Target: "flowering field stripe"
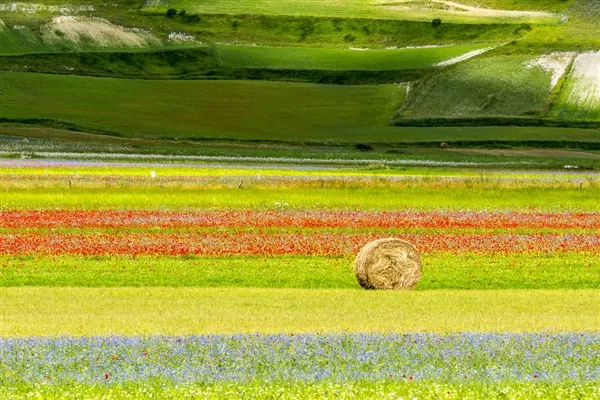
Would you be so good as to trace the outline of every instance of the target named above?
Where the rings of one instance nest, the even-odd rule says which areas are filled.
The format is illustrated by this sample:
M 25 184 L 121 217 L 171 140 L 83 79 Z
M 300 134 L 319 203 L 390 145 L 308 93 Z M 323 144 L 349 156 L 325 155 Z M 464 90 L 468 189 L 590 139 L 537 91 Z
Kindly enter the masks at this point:
M 287 334 L 265 335 L 259 334 L 125 337 L 121 336 L 0 339 L 0 383 L 4 386 L 45 382 L 51 380 L 53 384 L 77 383 L 132 382 L 149 379 L 178 383 L 206 383 L 259 381 L 264 382 L 282 382 L 433 381 L 452 383 L 524 381 L 557 382 L 567 381 L 600 383 L 600 334 L 586 333 L 465 333 L 448 335 L 430 334 Z
M 66 255 L 57 256 L 27 255 L 11 256 L 0 256 L 0 287 L 19 286 L 142 287 L 221 287 L 290 288 L 323 288 L 360 289 L 352 271 L 354 257 L 283 256 L 271 257 L 245 256 L 221 257 L 186 256 L 168 257 L 142 256 L 88 256 Z M 447 289 L 565 289 L 600 288 L 600 254 L 594 255 L 584 253 L 528 254 L 524 257 L 522 253 L 485 255 L 469 253 L 442 253 L 431 253 L 423 257 L 423 276 L 416 290 Z
M 59 182 L 50 182 L 45 179 L 38 182 L 27 179 L 15 181 L 0 177 L 0 194 L 2 210 L 62 209 L 89 210 L 150 210 L 237 209 L 287 210 L 298 209 L 335 209 L 391 211 L 396 210 L 438 210 L 479 211 L 567 212 L 600 213 L 600 185 L 596 180 L 562 183 L 540 181 L 528 182 L 500 182 L 483 179 L 460 182 L 439 180 L 391 183 L 368 179 L 349 182 L 323 183 L 319 181 L 301 182 L 290 181 L 267 184 L 252 182 L 242 179 L 223 182 L 217 178 L 211 183 L 191 181 L 187 179 L 171 184 L 163 182 L 128 182 L 120 178 L 107 181 L 98 180 L 82 182 L 75 179 L 65 179 Z
M 145 228 L 152 227 L 171 228 L 216 227 L 271 228 L 293 227 L 302 228 L 417 228 L 440 229 L 511 229 L 534 228 L 565 229 L 591 229 L 600 230 L 600 213 L 532 213 L 498 212 L 401 211 L 377 212 L 337 210 L 226 210 L 177 212 L 173 211 L 65 210 L 15 210 L 0 212 L 0 228 L 55 228 L 59 227 L 80 228 Z
M 0 249 L 3 254 L 41 254 L 54 255 L 69 254 L 92 255 L 164 255 L 168 256 L 187 255 L 221 256 L 236 255 L 258 255 L 262 256 L 291 255 L 343 256 L 356 254 L 365 243 L 380 238 L 382 233 L 372 232 L 368 233 L 318 232 L 305 231 L 299 232 L 256 233 L 252 232 L 158 233 L 153 232 L 133 233 L 44 234 L 35 232 L 19 233 L 0 233 Z M 439 252 L 472 252 L 484 254 L 523 252 L 543 252 L 552 253 L 577 252 L 600 253 L 600 234 L 416 234 L 396 235 L 414 244 L 421 251 L 426 253 Z
M 339 289 L 265 289 L 243 288 L 84 288 L 11 287 L 1 288 L 2 298 L 0 337 L 131 335 L 161 334 L 166 335 L 245 333 L 356 332 L 425 332 L 448 333 L 471 332 L 600 332 L 600 290 L 583 289 L 579 290 L 445 290 L 402 292 L 385 292 Z
M 482 175 L 480 170 L 448 168 L 405 167 L 401 170 L 385 169 L 364 169 L 360 166 L 337 166 L 305 165 L 267 165 L 263 164 L 249 165 L 231 165 L 200 162 L 196 163 L 190 162 L 186 163 L 160 160 L 139 162 L 125 161 L 96 161 L 81 159 L 42 159 L 0 158 L 0 175 L 15 177 L 25 175 L 31 180 L 38 176 L 51 180 L 55 177 L 83 177 L 88 176 L 112 178 L 119 177 L 139 177 L 151 181 L 151 171 L 155 171 L 157 179 L 180 177 L 184 178 L 199 177 L 236 177 L 259 178 L 267 177 L 284 179 L 288 177 L 305 178 L 332 178 L 339 179 L 355 177 L 365 180 L 372 179 L 402 180 L 408 178 L 422 178 L 443 180 L 450 178 L 462 179 L 469 178 L 480 180 Z M 586 170 L 575 170 L 567 172 L 535 170 L 486 170 L 485 179 L 514 180 L 537 180 L 540 185 L 551 181 L 568 181 L 599 180 L 600 176 L 597 172 Z M 87 156 L 84 152 L 80 156 Z
M 553 400 L 576 399 L 600 399 L 600 385 L 596 382 L 563 381 L 559 383 L 519 381 L 515 382 L 482 383 L 478 382 L 466 383 L 448 383 L 436 381 L 412 381 L 404 382 L 390 381 L 370 382 L 366 381 L 337 383 L 328 381 L 322 382 L 255 382 L 206 384 L 202 383 L 172 384 L 158 380 L 149 380 L 118 384 L 106 382 L 91 384 L 56 384 L 49 382 L 0 387 L 0 397 L 5 400 L 22 400 L 33 393 L 38 397 L 46 399 L 74 400 L 84 398 L 130 399 L 131 400 L 165 398 L 173 399 L 184 398 L 198 398 L 210 400 L 248 399 L 257 400 L 267 399 L 294 400 L 301 399 L 380 400 L 386 398 L 396 399 L 475 400 L 481 399 L 496 400 L 527 400 L 534 399 Z

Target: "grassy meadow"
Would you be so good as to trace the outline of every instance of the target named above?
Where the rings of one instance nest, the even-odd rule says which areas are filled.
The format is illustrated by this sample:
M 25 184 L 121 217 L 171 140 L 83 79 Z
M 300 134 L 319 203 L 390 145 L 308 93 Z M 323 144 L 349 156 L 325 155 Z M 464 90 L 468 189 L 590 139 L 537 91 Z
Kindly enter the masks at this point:
M 2 286 L 67 287 L 188 287 L 324 289 L 356 289 L 356 281 L 352 271 L 352 257 L 348 255 L 333 257 L 311 256 L 280 256 L 267 258 L 254 256 L 230 256 L 224 257 L 188 256 L 166 257 L 159 260 L 151 256 L 99 256 L 95 257 L 63 255 L 57 256 L 1 256 L 0 263 L 3 267 Z M 535 290 L 550 289 L 594 289 L 600 285 L 597 269 L 592 267 L 600 262 L 598 255 L 574 254 L 555 254 L 551 256 L 540 254 L 494 256 L 493 260 L 489 255 L 470 253 L 455 255 L 447 251 L 427 254 L 424 260 L 424 277 L 416 288 L 420 291 L 435 290 L 498 290 L 507 288 Z M 396 231 L 390 231 L 387 236 L 402 235 Z M 95 237 L 96 232 L 77 232 Z
M 3 118 L 16 120 L 47 119 L 84 126 L 90 129 L 132 137 L 225 139 L 239 139 L 271 136 L 271 140 L 321 140 L 326 132 L 331 139 L 336 139 L 335 132 L 358 136 L 364 135 L 364 129 L 385 128 L 389 119 L 404 97 L 404 87 L 392 85 L 372 86 L 326 86 L 270 82 L 240 81 L 151 81 L 27 74 L 2 74 L 0 88 L 7 100 L 3 105 Z M 105 98 L 113 98 L 110 103 Z
M 57 336 L 142 335 L 160 334 L 167 335 L 252 333 L 355 332 L 430 332 L 440 333 L 477 332 L 529 332 L 552 331 L 598 332 L 600 328 L 598 320 L 598 290 L 502 290 L 498 291 L 456 290 L 443 290 L 401 293 L 335 289 L 165 288 L 80 288 L 3 287 L 3 337 Z M 364 304 L 369 304 L 369 312 L 365 313 Z
M 219 63 L 228 67 L 249 68 L 284 69 L 301 70 L 306 69 L 321 70 L 393 70 L 430 68 L 439 63 L 475 50 L 488 47 L 486 44 L 471 44 L 434 48 L 409 48 L 378 50 L 355 50 L 304 48 L 286 48 L 239 46 L 217 46 L 215 57 Z
M 445 117 L 449 118 L 507 116 L 544 117 L 548 113 L 550 97 L 550 77 L 543 70 L 535 68 L 526 68 L 526 64 L 532 59 L 524 56 L 498 56 L 472 60 L 448 69 L 426 81 L 406 102 L 402 116 L 408 118 Z
M 134 191 L 123 191 L 119 184 L 128 184 L 127 180 L 111 179 L 107 181 L 78 182 L 74 172 L 73 177 L 45 183 L 4 180 L 2 188 L 2 210 L 27 209 L 157 209 L 164 208 L 180 210 L 192 208 L 203 209 L 236 208 L 265 209 L 281 207 L 286 208 L 364 209 L 368 210 L 407 209 L 430 210 L 434 209 L 497 210 L 532 210 L 547 211 L 558 210 L 581 211 L 595 211 L 598 207 L 597 197 L 599 188 L 597 178 L 565 183 L 554 181 L 538 186 L 510 180 L 506 182 L 473 178 L 457 182 L 434 179 L 427 179 L 390 184 L 386 181 L 363 184 L 344 180 L 332 183 L 317 181 L 305 183 L 294 181 L 272 184 L 255 182 L 248 180 L 238 189 L 239 184 L 243 179 L 212 182 L 208 184 L 181 181 L 168 185 L 168 181 L 154 182 L 149 177 L 133 182 Z
M 183 9 L 191 12 L 203 14 L 241 14 L 284 15 L 326 17 L 386 19 L 399 19 L 425 21 L 438 17 L 443 18 L 453 23 L 475 23 L 479 22 L 492 23 L 526 23 L 557 24 L 560 20 L 559 16 L 553 13 L 545 12 L 532 13 L 524 12 L 489 12 L 484 15 L 464 7 L 450 7 L 444 4 L 419 1 L 406 4 L 402 2 L 385 2 L 379 3 L 372 0 L 345 0 L 330 2 L 318 0 L 284 1 L 263 0 L 257 1 L 237 1 L 221 0 L 202 3 L 186 0 L 157 0 L 145 2 L 143 10 L 147 12 L 165 12 L 168 8 Z
M 552 113 L 559 118 L 571 120 L 600 120 L 600 85 L 598 82 L 600 74 L 600 52 L 590 52 L 578 55 L 574 62 L 571 73 L 567 80 L 565 90 L 561 92 L 561 95 Z
M 330 396 L 340 399 L 369 399 L 400 395 L 427 398 L 440 398 L 456 396 L 466 399 L 477 399 L 483 397 L 490 399 L 502 399 L 508 391 L 517 400 L 526 400 L 534 396 L 550 399 L 559 399 L 565 396 L 586 396 L 592 398 L 599 394 L 596 384 L 581 384 L 574 382 L 567 382 L 560 384 L 523 383 L 501 386 L 478 384 L 440 384 L 436 382 L 392 384 L 380 383 L 374 384 L 367 382 L 333 384 L 329 383 L 309 385 L 277 383 L 204 385 L 206 384 L 168 385 L 151 381 L 138 384 L 111 385 L 108 389 L 105 384 L 74 384 L 46 386 L 40 389 L 25 386 L 21 386 L 12 390 L 6 389 L 1 394 L 8 399 L 18 399 L 32 389 L 45 396 L 65 399 L 76 398 L 81 394 L 92 397 L 105 396 L 136 399 L 153 398 L 157 395 L 176 397 L 194 395 L 209 399 L 226 399 L 232 397 L 260 398 L 281 396 L 281 393 L 288 393 L 289 397 L 314 399 Z
M 413 148 L 417 147 L 432 148 L 445 141 L 453 147 L 543 147 L 597 150 L 600 137 L 594 129 L 527 127 L 393 127 L 389 125 L 396 114 L 396 123 L 402 123 L 397 110 L 406 117 L 429 117 L 436 113 L 454 118 L 470 115 L 498 115 L 509 112 L 518 115 L 534 113 L 546 107 L 548 76 L 539 73 L 539 92 L 531 93 L 537 104 L 515 102 L 523 86 L 507 86 L 492 96 L 494 80 L 481 84 L 492 75 L 483 68 L 479 79 L 454 72 L 456 80 L 467 81 L 483 95 L 459 101 L 455 83 L 442 89 L 457 97 L 452 104 L 433 94 L 441 90 L 434 77 L 416 94 L 412 88 L 405 106 L 407 85 L 322 85 L 280 82 L 244 81 L 188 81 L 132 80 L 19 73 L 3 73 L 0 86 L 4 99 L 1 115 L 5 122 L 44 125 L 50 128 L 65 128 L 77 131 L 103 133 L 115 138 L 64 132 L 54 129 L 24 129 L 26 125 L 3 128 L 6 133 L 6 151 L 18 154 L 44 150 L 44 140 L 53 148 L 79 152 L 96 148 L 115 153 L 137 153 L 152 152 L 181 155 L 284 157 L 327 159 L 403 159 L 454 161 L 505 163 L 524 161 L 523 166 L 548 167 L 583 164 L 588 169 L 598 162 L 593 153 L 580 157 L 563 152 L 536 155 L 501 153 L 474 151 L 463 153 Z M 370 144 L 369 152 L 361 152 L 351 147 L 361 143 Z M 297 146 L 291 149 L 264 146 L 270 142 Z M 483 104 L 477 110 L 472 107 L 475 100 Z M 306 143 L 323 147 L 306 147 Z M 117 137 L 137 139 L 128 141 Z M 427 97 L 418 93 L 432 93 Z

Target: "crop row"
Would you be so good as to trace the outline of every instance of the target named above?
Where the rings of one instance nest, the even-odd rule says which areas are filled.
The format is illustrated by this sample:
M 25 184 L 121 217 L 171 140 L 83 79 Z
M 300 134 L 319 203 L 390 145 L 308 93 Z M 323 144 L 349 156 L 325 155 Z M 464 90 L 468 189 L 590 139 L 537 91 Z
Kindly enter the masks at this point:
M 0 385 L 47 382 L 62 383 L 133 382 L 146 379 L 163 379 L 177 383 L 200 382 L 204 383 L 261 381 L 302 382 L 402 381 L 475 382 L 528 381 L 560 382 L 565 381 L 600 382 L 600 359 L 595 356 L 600 349 L 600 334 L 550 334 L 546 333 L 524 334 L 484 334 L 470 333 L 447 335 L 423 334 L 290 334 L 269 335 L 252 334 L 193 336 L 174 337 L 170 336 L 59 338 L 0 339 L 1 372 Z
M 190 254 L 212 256 L 239 255 L 305 255 L 338 256 L 356 254 L 365 243 L 382 237 L 381 233 L 310 232 L 273 232 L 239 232 L 161 233 L 149 232 L 116 234 L 106 233 L 68 234 L 60 233 L 46 234 L 37 232 L 21 233 L 0 233 L 0 250 L 6 254 L 70 254 L 93 255 L 120 254 L 125 255 L 183 255 Z M 428 234 L 414 234 L 398 235 L 412 243 L 421 251 L 427 253 L 442 252 L 470 252 L 483 254 L 523 252 L 538 253 L 588 252 L 592 254 L 600 254 L 600 234 Z
M 195 256 L 136 256 L 34 255 L 0 255 L 1 285 L 5 287 L 23 286 L 88 287 L 159 287 L 251 287 L 274 288 L 338 288 L 357 289 L 358 285 L 352 271 L 353 257 L 283 256 L 270 257 L 250 256 L 217 257 Z M 567 289 L 600 288 L 600 276 L 598 269 L 600 254 L 595 255 L 584 253 L 525 254 L 521 253 L 475 255 L 468 253 L 441 253 L 423 255 L 423 277 L 417 286 L 417 290 L 448 289 Z
M 435 228 L 443 229 L 464 228 L 499 229 L 528 228 L 583 229 L 600 229 L 600 213 L 526 213 L 504 212 L 449 212 L 437 211 L 425 212 L 409 211 L 387 212 L 343 211 L 259 211 L 237 210 L 185 212 L 151 211 L 70 211 L 66 210 L 24 211 L 3 211 L 0 220 L 0 228 L 54 228 L 59 227 L 82 228 L 94 228 L 165 227 L 173 228 L 204 227 L 237 227 L 260 228 L 278 227 L 323 228 Z
M 78 400 L 82 398 L 100 398 L 132 400 L 164 398 L 173 399 L 186 398 L 213 400 L 245 399 L 250 400 L 276 399 L 283 400 L 325 399 L 348 400 L 412 399 L 477 400 L 481 399 L 494 400 L 529 400 L 533 398 L 549 400 L 578 399 L 600 399 L 600 386 L 595 382 L 583 382 L 567 381 L 559 383 L 522 382 L 472 383 L 443 383 L 432 381 L 384 382 L 347 382 L 343 383 L 329 382 L 295 382 L 291 383 L 277 382 L 257 382 L 206 384 L 202 383 L 172 384 L 159 380 L 151 380 L 132 383 L 112 384 L 105 382 L 93 384 L 70 383 L 61 385 L 51 384 L 27 384 L 0 388 L 0 397 L 4 400 L 21 400 L 25 398 L 35 398 L 69 400 Z

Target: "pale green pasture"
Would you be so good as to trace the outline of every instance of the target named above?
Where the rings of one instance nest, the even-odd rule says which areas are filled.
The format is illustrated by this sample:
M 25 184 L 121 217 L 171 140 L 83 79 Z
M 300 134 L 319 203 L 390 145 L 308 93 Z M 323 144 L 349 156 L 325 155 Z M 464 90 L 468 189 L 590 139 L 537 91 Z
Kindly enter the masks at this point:
M 24 287 L 20 288 L 0 288 L 2 303 L 0 337 L 75 335 L 79 336 L 162 334 L 175 335 L 211 333 L 352 332 L 536 332 L 540 331 L 557 332 L 569 331 L 586 332 L 600 332 L 600 290 L 519 290 L 473 291 L 447 290 L 415 292 L 349 290 L 341 289 L 274 289 L 158 288 L 57 288 Z
M 589 52 L 578 55 L 575 59 L 572 66 L 570 75 L 566 78 L 566 82 L 554 107 L 552 115 L 560 119 L 573 120 L 600 120 L 600 52 Z
M 497 117 L 517 116 L 524 117 L 544 117 L 548 113 L 551 101 L 550 90 L 551 74 L 546 73 L 540 68 L 527 66 L 534 58 L 530 56 L 495 56 L 470 60 L 448 68 L 428 80 L 417 90 L 412 90 L 402 110 L 402 116 L 410 118 L 435 118 L 439 117 L 452 118 Z

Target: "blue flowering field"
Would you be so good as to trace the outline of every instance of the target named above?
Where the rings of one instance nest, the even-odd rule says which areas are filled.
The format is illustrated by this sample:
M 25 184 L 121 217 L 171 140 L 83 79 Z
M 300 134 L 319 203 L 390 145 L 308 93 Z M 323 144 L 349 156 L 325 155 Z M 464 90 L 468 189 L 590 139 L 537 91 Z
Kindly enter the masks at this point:
M 438 391 L 440 395 L 472 395 L 508 396 L 513 390 L 523 396 L 532 390 L 546 398 L 591 398 L 600 394 L 600 334 L 552 334 L 465 333 L 449 335 L 425 334 L 314 334 L 169 336 L 56 338 L 24 338 L 0 340 L 1 398 L 16 398 L 25 393 L 69 397 L 69 393 L 112 393 L 116 396 L 144 397 L 168 391 L 174 396 L 192 393 L 208 397 L 227 397 L 227 393 L 247 397 L 281 397 L 279 390 L 302 397 L 343 396 L 360 396 L 370 397 L 385 393 L 393 398 L 397 393 L 431 395 Z M 75 392 L 69 392 L 69 388 L 80 388 Z

